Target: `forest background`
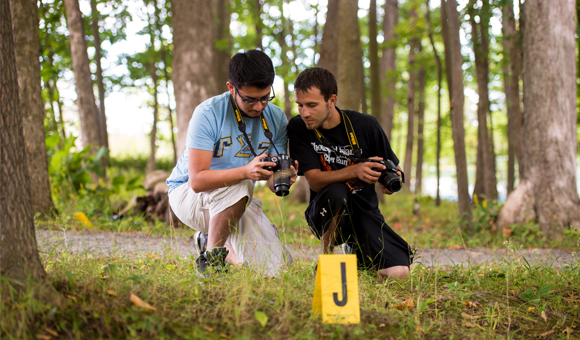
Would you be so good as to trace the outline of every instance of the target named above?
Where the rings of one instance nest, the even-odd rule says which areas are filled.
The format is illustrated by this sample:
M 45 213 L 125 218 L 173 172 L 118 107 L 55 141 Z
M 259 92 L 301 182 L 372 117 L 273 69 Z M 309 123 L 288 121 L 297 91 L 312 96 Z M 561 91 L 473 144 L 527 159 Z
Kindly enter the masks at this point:
M 34 235 L 34 229 L 126 231 L 190 236 L 192 230 L 176 227 L 150 214 L 119 215 L 132 197 L 150 195 L 143 187 L 144 176 L 156 169 L 170 170 L 183 151 L 187 124 L 195 107 L 205 99 L 225 91 L 228 61 L 233 53 L 258 47 L 270 55 L 276 68 L 275 104 L 284 109 L 288 118 L 297 114 L 291 84 L 302 69 L 316 65 L 330 69 L 338 78 L 340 107 L 358 110 L 376 117 L 389 137 L 406 173 L 407 184 L 402 191 L 380 203 L 388 223 L 413 245 L 443 247 L 504 246 L 515 254 L 515 246 L 579 248 L 580 202 L 578 195 L 578 83 L 579 5 L 571 0 L 370 1 L 156 0 L 136 1 L 100 0 L 30 1 L 2 1 L 2 189 L 2 281 L 49 278 L 58 291 L 85 295 L 84 302 L 103 299 L 104 286 L 93 277 L 118 267 L 129 279 L 119 277 L 114 285 L 124 292 L 139 290 L 159 302 L 176 296 L 155 297 L 156 278 L 173 270 L 169 285 L 187 284 L 180 281 L 193 268 L 172 257 L 149 261 L 147 271 L 132 259 L 99 259 L 88 261 L 62 253 L 40 252 L 41 264 Z M 363 288 L 367 308 L 384 308 L 406 296 L 409 284 L 414 297 L 425 300 L 394 334 L 425 334 L 421 321 L 445 335 L 447 324 L 460 317 L 476 329 L 484 327 L 490 338 L 513 331 L 539 333 L 541 326 L 525 325 L 526 313 L 538 313 L 547 324 L 544 333 L 561 327 L 570 336 L 577 318 L 577 271 L 563 272 L 551 267 L 515 267 L 509 260 L 504 268 L 455 268 L 451 274 L 419 269 L 387 303 Z M 97 323 L 91 334 L 175 334 L 169 317 L 159 330 L 156 320 L 129 313 L 133 321 L 106 318 L 72 309 L 58 311 L 65 323 L 54 325 L 52 307 L 25 302 L 11 303 L 12 295 L 2 307 L 11 320 L 22 320 L 15 329 L 2 322 L 2 335 L 38 334 L 46 324 L 61 330 Z M 258 188 L 256 195 L 264 200 L 264 211 L 280 227 L 286 244 L 317 246 L 302 217 L 308 194 L 304 181 L 299 181 L 288 199 L 278 199 Z M 493 309 L 483 309 L 482 302 L 468 303 L 482 282 L 520 300 L 516 308 L 508 302 L 506 316 L 496 316 L 505 307 L 499 299 Z M 243 305 L 227 311 L 224 338 L 248 321 L 246 332 L 256 332 L 256 325 L 249 325 L 247 310 Z M 487 320 L 472 319 L 456 313 L 439 324 L 442 303 L 483 311 Z M 272 295 L 292 294 L 305 283 L 303 265 L 289 271 L 290 282 Z M 302 331 L 341 337 L 340 328 L 333 329 L 310 323 Z M 449 302 L 437 294 L 439 275 L 448 281 Z M 519 329 L 511 328 L 510 307 L 521 311 Z M 203 291 L 188 294 L 216 294 L 198 281 L 188 282 Z M 514 276 L 523 282 L 512 294 L 509 283 Z M 216 323 L 197 331 L 209 333 L 222 322 L 213 314 Z M 306 296 L 298 305 L 299 314 L 309 310 Z M 406 299 L 400 310 L 414 310 L 413 299 Z M 260 314 L 253 314 L 263 329 L 269 320 Z M 215 298 L 229 303 L 238 297 L 226 294 Z M 276 316 L 284 329 L 295 321 Z M 365 324 L 383 325 L 368 315 Z M 562 318 L 548 322 L 544 312 Z M 362 287 L 374 287 L 372 277 Z M 378 300 L 384 307 L 370 306 Z

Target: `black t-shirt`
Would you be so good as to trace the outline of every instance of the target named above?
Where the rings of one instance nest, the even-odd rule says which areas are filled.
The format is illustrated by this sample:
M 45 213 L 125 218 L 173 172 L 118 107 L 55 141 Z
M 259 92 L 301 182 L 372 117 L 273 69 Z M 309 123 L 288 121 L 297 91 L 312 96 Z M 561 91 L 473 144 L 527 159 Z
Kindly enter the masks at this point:
M 344 122 L 331 129 L 319 129 L 320 133 L 336 148 L 337 152 L 323 145 L 315 134 L 314 130 L 308 130 L 305 124 L 300 116 L 294 116 L 287 126 L 291 157 L 299 162 L 300 174 L 313 169 L 324 171 L 338 170 L 356 163 L 347 156 L 353 156 L 353 151 L 348 139 Z M 386 135 L 375 117 L 350 110 L 341 110 L 350 119 L 362 153 L 361 159 L 376 156 L 392 160 L 396 166 L 400 162 L 392 150 Z M 378 199 L 373 184 L 369 184 L 359 180 L 354 180 L 347 183 L 351 189 L 353 194 L 352 198 L 363 208 L 370 209 L 378 209 Z M 316 192 L 311 190 L 311 202 L 316 196 Z

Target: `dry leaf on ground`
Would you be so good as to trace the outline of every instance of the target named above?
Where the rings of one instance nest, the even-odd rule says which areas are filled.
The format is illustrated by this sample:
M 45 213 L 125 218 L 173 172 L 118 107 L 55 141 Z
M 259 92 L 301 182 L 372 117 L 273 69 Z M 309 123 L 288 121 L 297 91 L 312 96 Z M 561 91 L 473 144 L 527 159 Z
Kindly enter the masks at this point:
M 542 337 L 546 337 L 556 332 L 554 331 L 556 330 L 552 330 L 545 332 L 539 335 Z
M 130 301 L 138 307 L 148 309 L 152 311 L 156 311 L 156 308 L 147 303 L 134 294 L 131 294 L 130 299 Z
M 47 327 L 45 327 L 44 330 L 46 332 L 52 336 L 54 337 L 58 337 L 60 335 L 57 332 Z
M 413 298 L 409 298 L 409 299 L 401 303 L 400 303 L 393 307 L 400 310 L 406 310 L 404 309 L 413 310 L 414 306 L 414 303 Z
M 477 307 L 477 303 L 469 301 L 465 301 L 463 302 L 467 307 L 471 307 L 475 308 Z
M 461 314 L 464 319 L 469 320 L 477 320 L 483 317 L 483 316 L 470 315 L 466 313 L 464 313 L 462 312 Z
M 545 321 L 547 322 L 548 319 L 545 312 L 546 311 L 542 311 L 540 315 L 541 315 L 541 316 L 544 320 Z
M 107 290 L 106 293 L 112 296 L 117 296 L 117 293 L 113 290 Z
M 221 337 L 225 339 L 231 339 L 233 337 L 233 333 L 229 335 L 224 333 L 221 333 L 220 336 Z
M 65 296 L 66 298 L 71 300 L 75 302 L 78 302 L 78 298 L 74 296 L 65 294 Z
M 210 333 L 214 331 L 214 328 L 204 325 L 203 326 L 202 325 L 203 329 Z
M 48 335 L 40 334 L 35 337 L 41 340 L 48 340 L 52 339 L 52 337 Z

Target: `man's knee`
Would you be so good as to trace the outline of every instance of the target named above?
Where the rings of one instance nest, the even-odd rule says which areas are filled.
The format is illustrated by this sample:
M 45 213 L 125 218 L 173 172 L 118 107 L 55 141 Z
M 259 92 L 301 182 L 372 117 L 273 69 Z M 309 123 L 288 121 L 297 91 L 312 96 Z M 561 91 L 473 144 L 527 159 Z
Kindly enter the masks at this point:
M 333 183 L 326 187 L 321 193 L 324 193 L 329 202 L 331 206 L 334 206 L 344 204 L 349 200 L 351 193 L 350 188 L 344 183 Z

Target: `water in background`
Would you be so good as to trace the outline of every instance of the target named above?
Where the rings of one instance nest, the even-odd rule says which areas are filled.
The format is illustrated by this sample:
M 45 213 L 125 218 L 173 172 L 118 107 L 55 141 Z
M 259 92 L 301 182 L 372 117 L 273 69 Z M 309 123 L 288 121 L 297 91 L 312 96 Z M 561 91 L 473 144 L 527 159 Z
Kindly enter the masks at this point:
M 440 193 L 441 199 L 457 201 L 457 185 L 455 175 L 455 165 L 450 163 L 445 159 L 441 159 Z M 500 202 L 506 200 L 507 188 L 507 156 L 501 156 L 496 158 L 496 164 L 499 200 Z M 435 165 L 423 167 L 422 196 L 436 197 L 436 188 L 437 182 Z M 476 169 L 475 165 L 468 165 L 468 170 L 469 192 L 471 196 L 475 181 Z M 578 192 L 580 196 L 580 157 L 577 161 L 576 180 Z M 414 190 L 414 177 L 411 183 L 411 189 Z M 517 171 L 517 164 L 516 166 L 516 178 L 515 183 L 518 184 Z M 468 160 L 468 164 L 475 164 L 474 161 Z

